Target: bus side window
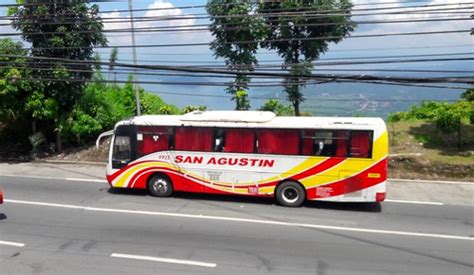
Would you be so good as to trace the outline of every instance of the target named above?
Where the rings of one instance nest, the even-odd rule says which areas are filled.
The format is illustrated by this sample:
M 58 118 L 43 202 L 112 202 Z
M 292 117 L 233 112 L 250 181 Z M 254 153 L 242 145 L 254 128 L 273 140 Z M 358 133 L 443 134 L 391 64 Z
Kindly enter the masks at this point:
M 349 131 L 345 130 L 303 130 L 303 148 L 302 153 L 303 155 L 326 156 L 346 157 L 349 137 Z
M 253 129 L 241 128 L 242 129 L 235 128 L 237 129 L 225 129 L 225 146 L 223 150 L 224 152 L 235 153 L 254 153 L 255 135 Z
M 143 126 L 138 128 L 137 139 L 137 147 L 138 155 L 143 156 L 155 152 L 162 151 L 170 149 L 170 141 L 172 133 L 172 128 L 168 127 L 155 127 Z
M 265 154 L 297 155 L 299 151 L 299 144 L 300 134 L 299 130 L 273 129 L 262 129 L 257 131 L 258 139 L 258 153 Z
M 352 131 L 351 136 L 350 156 L 352 157 L 359 158 L 369 158 L 371 157 L 371 153 L 372 135 L 373 135 L 372 131 Z
M 189 127 L 177 127 L 175 131 L 175 150 L 190 151 L 196 151 L 211 152 L 213 145 L 212 130 L 211 128 Z

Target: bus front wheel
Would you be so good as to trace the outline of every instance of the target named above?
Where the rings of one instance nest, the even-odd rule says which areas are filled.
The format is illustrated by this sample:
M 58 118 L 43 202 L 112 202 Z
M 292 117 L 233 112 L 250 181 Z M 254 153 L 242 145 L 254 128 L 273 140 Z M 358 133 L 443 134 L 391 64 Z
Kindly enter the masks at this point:
M 285 181 L 278 185 L 276 189 L 276 198 L 279 203 L 284 206 L 291 207 L 298 207 L 302 205 L 305 200 L 306 196 L 305 190 L 301 185 L 296 182 L 290 181 Z
M 148 181 L 148 189 L 151 195 L 158 197 L 168 197 L 172 194 L 173 190 L 173 186 L 171 181 L 168 176 L 167 176 L 163 174 L 154 174 Z

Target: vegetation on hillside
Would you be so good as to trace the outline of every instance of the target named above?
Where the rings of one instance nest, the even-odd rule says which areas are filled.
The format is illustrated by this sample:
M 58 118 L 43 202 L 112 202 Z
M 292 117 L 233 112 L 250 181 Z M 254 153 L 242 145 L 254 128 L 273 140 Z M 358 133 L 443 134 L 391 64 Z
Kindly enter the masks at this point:
M 69 110 L 58 108 L 62 99 L 51 97 L 44 93 L 46 87 L 44 82 L 29 77 L 31 71 L 27 65 L 28 51 L 18 42 L 14 42 L 10 39 L 0 39 L 0 61 L 10 64 L 0 70 L 0 139 L 3 144 L 9 144 L 13 141 L 24 144 L 28 144 L 28 136 L 40 131 L 45 137 L 48 142 L 54 141 L 57 132 L 61 133 L 62 142 L 68 145 L 83 144 L 93 140 L 103 131 L 111 129 L 118 120 L 134 116 L 136 112 L 135 95 L 131 81 L 124 85 L 107 84 L 99 68 L 94 69 L 90 80 L 78 88 L 80 96 L 77 96 Z M 140 88 L 139 92 L 141 100 L 141 114 L 177 114 L 181 112 L 177 107 L 167 104 L 159 97 Z M 69 85 L 60 92 L 64 95 L 69 94 Z M 1 57 L 2 54 L 14 55 L 17 57 Z M 196 108 L 204 108 L 200 106 Z M 61 111 L 61 115 L 57 114 Z
M 423 122 L 425 131 L 414 131 L 416 137 L 420 142 L 430 146 L 442 146 L 446 148 L 456 147 L 459 152 L 464 149 L 471 150 L 474 148 L 474 136 L 472 136 L 472 130 L 474 123 L 474 102 L 472 96 L 472 89 L 468 89 L 461 97 L 464 98 L 454 103 L 438 102 L 424 102 L 419 106 L 412 106 L 407 112 L 399 112 L 389 115 L 387 122 L 392 123 L 403 121 L 412 121 Z M 396 140 L 396 133 L 394 133 L 393 139 Z M 426 131 L 427 129 L 431 129 L 431 131 Z

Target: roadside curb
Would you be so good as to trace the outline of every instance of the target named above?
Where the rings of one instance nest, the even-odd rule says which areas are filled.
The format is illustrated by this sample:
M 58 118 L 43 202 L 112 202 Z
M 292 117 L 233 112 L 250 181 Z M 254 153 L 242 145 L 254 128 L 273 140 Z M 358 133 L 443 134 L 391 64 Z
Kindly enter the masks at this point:
M 411 179 L 400 179 L 388 178 L 387 180 L 391 182 L 397 182 L 404 183 L 402 182 L 411 183 L 429 183 L 440 184 L 467 185 L 474 185 L 474 182 L 469 182 L 453 181 L 433 180 L 427 180 L 415 179 L 417 180 Z
M 68 164 L 72 165 L 77 164 L 87 165 L 106 166 L 107 164 L 106 162 L 102 162 L 84 161 L 78 161 L 60 160 L 35 160 L 31 162 L 34 163 L 44 163 L 63 164 Z

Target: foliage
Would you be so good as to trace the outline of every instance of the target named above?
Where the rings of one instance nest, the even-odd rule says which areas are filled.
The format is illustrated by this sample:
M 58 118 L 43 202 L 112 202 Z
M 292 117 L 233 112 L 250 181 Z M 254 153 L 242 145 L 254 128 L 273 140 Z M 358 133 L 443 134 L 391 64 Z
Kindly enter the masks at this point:
M 423 101 L 420 106 L 413 105 L 407 112 L 399 112 L 390 114 L 388 118 L 388 122 L 407 121 L 426 120 L 430 121 L 434 121 L 439 117 L 445 114 L 450 112 L 460 117 L 463 123 L 469 123 L 470 119 L 470 115 L 474 108 L 474 102 L 464 101 L 459 101 L 451 104 L 446 102 Z
M 292 105 L 285 105 L 279 102 L 278 100 L 274 99 L 268 99 L 259 109 L 259 110 L 264 111 L 269 111 L 273 112 L 278 116 L 286 116 L 293 115 Z
M 248 93 L 244 90 L 238 90 L 235 95 L 236 105 L 236 110 L 249 110 L 250 108 L 250 104 L 248 98 Z
M 388 121 L 392 123 L 402 121 L 427 121 L 433 123 L 438 131 L 444 134 L 449 134 L 457 132 L 457 146 L 459 151 L 463 144 L 469 144 L 469 140 L 463 143 L 462 138 L 462 125 L 473 124 L 474 108 L 474 102 L 472 101 L 461 100 L 454 103 L 438 102 L 424 102 L 419 106 L 414 105 L 406 112 L 399 112 L 389 115 Z M 428 141 L 435 140 L 431 136 Z
M 182 111 L 183 114 L 189 113 L 195 111 L 203 111 L 207 110 L 207 106 L 203 105 L 188 105 L 184 107 Z
M 247 91 L 250 78 L 245 72 L 252 71 L 257 64 L 257 60 L 255 56 L 257 52 L 259 42 L 264 34 L 264 27 L 262 19 L 256 16 L 242 16 L 249 15 L 255 10 L 255 2 L 248 1 L 210 0 L 206 7 L 207 11 L 211 17 L 211 21 L 210 30 L 214 37 L 210 47 L 214 52 L 215 58 L 224 58 L 227 66 L 230 70 L 242 72 L 236 75 L 234 82 L 227 87 L 227 93 L 232 94 L 232 100 L 236 102 L 236 110 L 246 110 L 250 107 L 249 104 L 239 104 L 239 102 L 248 102 L 248 99 L 243 97 L 248 95 L 240 93 L 241 98 L 236 98 L 239 90 Z M 249 41 L 249 43 L 239 43 L 243 41 Z
M 327 0 L 323 1 L 319 0 L 304 0 L 302 1 L 261 1 L 258 7 L 258 13 L 263 14 L 268 14 L 276 10 L 280 16 L 264 16 L 266 35 L 261 45 L 265 48 L 276 51 L 283 58 L 284 62 L 282 66 L 283 69 L 288 69 L 290 76 L 284 79 L 285 91 L 288 95 L 288 100 L 292 103 L 296 116 L 300 116 L 300 103 L 304 101 L 304 97 L 300 90 L 308 79 L 299 75 L 311 74 L 312 64 L 313 61 L 319 59 L 320 55 L 328 50 L 329 43 L 337 43 L 354 30 L 355 26 L 350 19 L 350 14 L 352 5 L 350 0 Z M 322 12 L 329 10 L 338 10 L 338 14 L 321 17 L 309 16 L 303 12 L 300 17 L 294 14 L 295 9 L 304 9 L 311 13 Z M 283 14 L 285 11 L 289 11 L 288 15 Z M 329 37 L 331 38 L 319 39 L 322 37 Z
M 461 98 L 468 101 L 474 101 L 474 88 L 470 88 L 468 89 L 464 92 L 463 93 L 462 95 L 461 93 Z
M 0 56 L 0 62 L 7 65 L 0 67 L 0 121 L 9 121 L 13 123 L 22 116 L 25 110 L 25 106 L 28 102 L 33 90 L 33 86 L 31 82 L 25 79 L 29 77 L 29 72 L 26 60 L 27 52 L 23 47 L 22 42 L 15 42 L 8 38 L 0 39 Z M 36 86 L 35 89 L 40 89 L 40 86 Z
M 444 133 L 452 133 L 459 129 L 459 128 L 461 124 L 461 117 L 460 113 L 455 111 L 456 110 L 445 110 L 447 111 L 440 112 L 437 116 L 435 120 L 435 123 L 436 127 Z
M 116 81 L 116 77 L 115 66 L 118 59 L 118 51 L 117 47 L 113 47 L 110 54 L 109 61 L 109 76 L 112 71 L 114 74 L 114 81 Z
M 20 5 L 9 9 L 9 15 L 14 16 L 12 27 L 17 30 L 21 31 L 23 39 L 31 44 L 32 48 L 30 53 L 33 59 L 29 59 L 30 75 L 34 78 L 42 78 L 42 89 L 35 90 L 36 101 L 41 100 L 48 102 L 48 104 L 33 103 L 35 112 L 45 114 L 37 117 L 39 119 L 49 119 L 51 123 L 55 123 L 58 131 L 57 141 L 60 150 L 60 138 L 61 130 L 66 128 L 60 125 L 66 123 L 72 114 L 79 118 L 84 118 L 74 107 L 83 95 L 84 81 L 68 81 L 69 79 L 82 80 L 88 80 L 93 76 L 92 63 L 73 63 L 61 61 L 60 58 L 83 61 L 94 61 L 93 46 L 106 45 L 107 40 L 102 32 L 103 26 L 99 16 L 98 5 L 89 6 L 87 1 L 48 1 L 16 0 Z M 49 25 L 45 20 L 55 22 Z M 51 121 L 50 117 L 57 118 Z M 32 2 L 35 5 L 27 5 Z M 46 59 L 43 57 L 55 57 Z

